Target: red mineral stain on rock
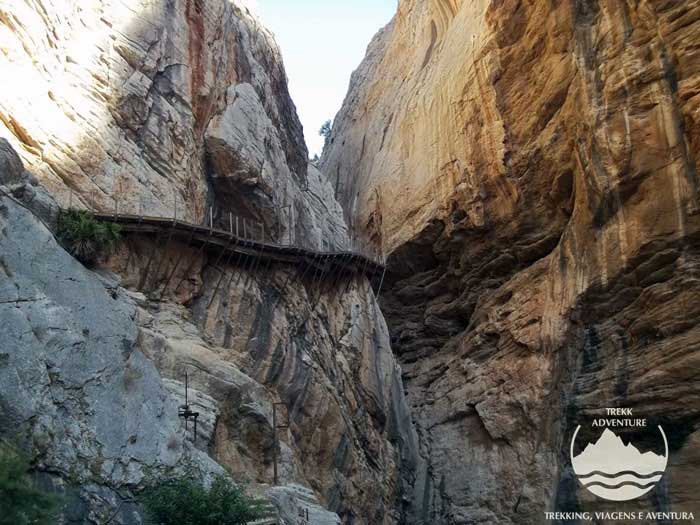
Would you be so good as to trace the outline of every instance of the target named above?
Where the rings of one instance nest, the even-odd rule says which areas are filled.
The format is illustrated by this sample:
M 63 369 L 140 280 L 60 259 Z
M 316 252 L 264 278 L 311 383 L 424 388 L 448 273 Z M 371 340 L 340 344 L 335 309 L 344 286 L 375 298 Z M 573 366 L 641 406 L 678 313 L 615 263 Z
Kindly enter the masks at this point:
M 205 80 L 206 57 L 203 56 L 204 51 L 205 31 L 204 8 L 202 0 L 188 0 L 186 4 L 186 18 L 188 29 L 188 55 L 191 66 L 190 87 L 192 95 L 192 109 L 195 122 L 195 130 L 198 135 L 202 133 L 206 118 L 206 114 L 209 103 L 208 91 Z

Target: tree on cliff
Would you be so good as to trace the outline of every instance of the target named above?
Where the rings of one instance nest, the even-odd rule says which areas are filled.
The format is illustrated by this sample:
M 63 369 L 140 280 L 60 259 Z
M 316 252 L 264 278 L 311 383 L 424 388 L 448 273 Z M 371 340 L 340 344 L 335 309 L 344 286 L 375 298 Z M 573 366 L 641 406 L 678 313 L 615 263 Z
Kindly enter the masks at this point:
M 325 122 L 324 122 L 319 131 L 319 135 L 324 137 L 325 140 L 324 145 L 324 149 L 328 142 L 329 142 L 332 130 L 332 124 L 330 119 Z
M 17 448 L 1 440 L 0 441 L 0 525 L 23 525 L 27 524 L 50 525 L 56 523 L 56 515 L 59 501 L 57 497 L 46 493 L 36 488 L 29 475 L 30 467 L 29 458 Z

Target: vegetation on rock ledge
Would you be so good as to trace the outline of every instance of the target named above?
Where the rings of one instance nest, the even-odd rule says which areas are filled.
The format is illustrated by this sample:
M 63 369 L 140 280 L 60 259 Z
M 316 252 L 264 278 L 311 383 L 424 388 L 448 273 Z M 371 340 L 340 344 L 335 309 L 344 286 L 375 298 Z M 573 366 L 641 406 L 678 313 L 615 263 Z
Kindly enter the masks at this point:
M 66 249 L 75 257 L 86 265 L 94 263 L 99 254 L 112 252 L 121 237 L 121 227 L 113 223 L 99 221 L 95 219 L 87 212 L 83 210 L 70 209 L 61 213 L 58 228 L 58 236 Z
M 44 525 L 54 525 L 59 503 L 58 497 L 46 493 L 36 488 L 29 475 L 30 467 L 29 458 L 17 448 L 0 440 L 0 525 Z

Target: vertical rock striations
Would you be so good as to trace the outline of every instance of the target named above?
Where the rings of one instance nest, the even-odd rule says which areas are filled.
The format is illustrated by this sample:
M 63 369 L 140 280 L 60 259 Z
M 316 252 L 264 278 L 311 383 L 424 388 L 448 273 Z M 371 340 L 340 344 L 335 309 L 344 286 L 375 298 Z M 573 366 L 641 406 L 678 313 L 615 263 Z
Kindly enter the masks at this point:
M 348 247 L 347 226 L 330 184 L 308 160 L 301 127 L 289 96 L 280 53 L 270 33 L 238 2 L 206 0 L 90 2 L 47 0 L 0 6 L 0 138 L 0 177 L 3 193 L 1 220 L 0 311 L 3 345 L 0 361 L 0 388 L 0 413 L 12 426 L 0 426 L 0 436 L 18 435 L 36 455 L 34 465 L 73 495 L 65 519 L 141 523 L 137 497 L 150 475 L 165 478 L 192 456 L 210 473 L 225 470 L 261 494 L 272 482 L 274 450 L 272 404 L 290 428 L 279 430 L 279 483 L 291 485 L 269 492 L 285 516 L 296 501 L 329 522 L 386 523 L 401 521 L 405 495 L 418 465 L 417 441 L 385 323 L 365 276 L 346 279 L 281 263 L 261 264 L 218 256 L 168 237 L 126 235 L 116 252 L 98 262 L 98 274 L 72 260 L 50 233 L 57 200 L 60 204 L 187 219 L 198 224 L 212 215 L 214 226 L 229 228 L 229 214 L 240 215 L 273 240 L 329 250 Z M 196 445 L 176 415 L 184 400 L 184 372 L 190 373 L 189 400 L 200 414 Z M 314 498 L 332 512 L 321 512 Z
M 554 2 L 401 0 L 395 19 L 370 44 L 367 57 L 355 74 L 321 163 L 325 175 L 337 186 L 346 215 L 356 231 L 392 253 L 382 306 L 403 371 L 429 477 L 420 489 L 429 497 L 425 507 L 415 509 L 414 521 L 461 523 L 533 523 L 542 521 L 544 509 L 571 510 L 608 508 L 590 498 L 572 477 L 566 450 L 577 419 L 606 407 L 627 407 L 674 432 L 666 486 L 624 509 L 700 511 L 696 483 L 686 473 L 698 468 L 700 411 L 697 374 L 700 314 L 697 247 L 700 236 L 697 166 L 700 159 L 700 61 L 696 46 L 700 29 L 700 4 L 693 2 Z

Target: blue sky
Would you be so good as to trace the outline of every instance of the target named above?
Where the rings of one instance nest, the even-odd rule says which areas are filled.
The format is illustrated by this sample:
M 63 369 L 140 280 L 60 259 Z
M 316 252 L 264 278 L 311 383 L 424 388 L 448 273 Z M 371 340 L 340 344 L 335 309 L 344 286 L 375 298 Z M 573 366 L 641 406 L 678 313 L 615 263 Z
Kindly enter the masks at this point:
M 397 0 L 247 0 L 266 26 L 274 32 L 282 51 L 289 82 L 290 91 L 303 125 L 310 156 L 321 153 L 323 141 L 318 135 L 318 131 L 324 121 L 333 118 L 339 109 L 346 93 L 351 73 L 359 64 L 364 56 L 367 45 L 376 32 L 390 20 L 396 10 Z

